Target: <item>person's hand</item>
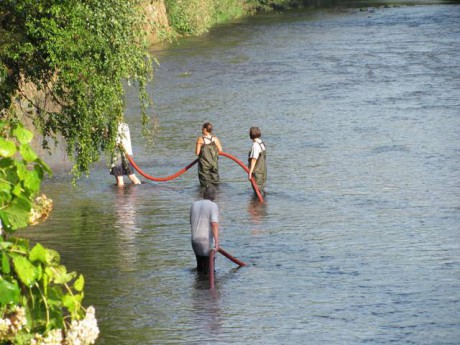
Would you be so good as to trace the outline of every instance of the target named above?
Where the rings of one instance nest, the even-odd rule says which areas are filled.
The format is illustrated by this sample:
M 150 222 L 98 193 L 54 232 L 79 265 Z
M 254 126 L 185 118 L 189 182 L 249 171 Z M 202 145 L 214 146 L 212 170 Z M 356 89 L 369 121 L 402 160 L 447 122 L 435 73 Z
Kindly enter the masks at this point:
M 251 180 L 252 176 L 252 173 L 248 173 L 248 180 Z

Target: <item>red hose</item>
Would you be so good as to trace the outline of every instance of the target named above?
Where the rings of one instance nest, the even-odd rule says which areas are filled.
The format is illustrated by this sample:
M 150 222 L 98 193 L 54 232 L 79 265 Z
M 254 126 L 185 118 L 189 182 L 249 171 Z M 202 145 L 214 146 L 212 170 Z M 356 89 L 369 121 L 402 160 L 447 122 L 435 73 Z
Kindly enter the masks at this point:
M 231 159 L 241 166 L 247 173 L 249 173 L 249 169 L 244 165 L 244 163 L 239 160 L 235 157 L 229 154 L 224 152 L 220 152 L 219 154 L 226 157 Z M 251 180 L 250 180 L 258 198 L 261 203 L 264 203 L 264 200 L 254 179 L 254 178 L 251 177 Z
M 237 259 L 224 250 L 220 247 L 219 247 L 218 251 L 226 257 L 238 265 L 242 267 L 247 265 L 243 262 Z M 213 250 L 214 252 L 214 249 Z
M 210 253 L 209 254 L 209 274 L 210 290 L 213 290 L 215 285 L 214 272 L 214 265 L 215 249 L 211 249 Z
M 210 250 L 209 255 L 209 274 L 210 290 L 214 290 L 215 286 L 215 272 L 214 274 L 215 266 L 215 262 L 214 264 L 215 259 L 216 249 L 214 248 Z M 219 246 L 218 252 L 219 252 L 232 261 L 241 267 L 246 265 L 245 263 L 237 259 L 224 250 L 220 247 Z
M 184 168 L 172 175 L 163 178 L 159 178 L 151 176 L 143 172 L 136 164 L 133 160 L 131 156 L 127 155 L 126 156 L 131 164 L 135 169 L 140 174 L 144 177 L 151 180 L 160 182 L 169 181 L 181 175 L 191 168 L 194 165 L 198 162 L 198 158 Z
M 131 165 L 134 167 L 137 172 L 147 179 L 159 182 L 169 181 L 181 175 L 191 168 L 194 165 L 198 162 L 198 158 L 184 168 L 173 174 L 169 176 L 161 178 L 152 176 L 147 174 L 140 169 L 134 161 L 131 155 L 126 155 Z M 220 152 L 219 154 L 226 157 L 231 159 L 241 166 L 249 174 L 249 169 L 239 160 L 235 157 L 229 154 L 224 152 Z M 264 200 L 254 179 L 254 177 L 250 180 L 258 198 L 261 203 L 264 203 Z

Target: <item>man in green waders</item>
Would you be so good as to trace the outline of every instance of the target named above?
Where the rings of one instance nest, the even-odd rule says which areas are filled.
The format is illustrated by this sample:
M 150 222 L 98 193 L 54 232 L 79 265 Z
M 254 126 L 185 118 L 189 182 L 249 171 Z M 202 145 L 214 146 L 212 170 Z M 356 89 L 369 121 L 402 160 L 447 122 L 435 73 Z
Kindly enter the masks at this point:
M 249 170 L 248 177 L 250 181 L 253 177 L 261 194 L 261 195 L 265 195 L 265 185 L 267 177 L 266 154 L 266 149 L 264 144 L 261 139 L 261 130 L 257 127 L 251 127 L 249 133 L 250 138 L 253 142 L 248 158 L 248 166 Z
M 219 154 L 222 150 L 222 148 L 219 140 L 216 136 L 212 135 L 212 124 L 208 122 L 202 125 L 202 136 L 197 138 L 195 152 L 198 157 L 199 155 L 198 166 L 198 175 L 201 186 L 205 187 L 211 185 L 219 184 L 218 162 Z

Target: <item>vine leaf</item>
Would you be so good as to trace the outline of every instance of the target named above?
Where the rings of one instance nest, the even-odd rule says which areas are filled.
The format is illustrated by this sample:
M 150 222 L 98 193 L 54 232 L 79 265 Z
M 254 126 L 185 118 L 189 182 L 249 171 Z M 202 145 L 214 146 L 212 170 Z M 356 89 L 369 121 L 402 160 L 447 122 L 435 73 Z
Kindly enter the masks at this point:
M 17 228 L 26 227 L 28 224 L 29 214 L 31 207 L 31 203 L 25 198 L 17 197 L 10 203 L 9 207 L 0 212 L 0 218 L 2 219 L 3 223 L 6 228 L 17 229 Z
M 29 144 L 24 144 L 20 145 L 20 152 L 23 158 L 28 162 L 34 162 L 38 157 L 37 155 L 30 146 Z
M 62 299 L 62 302 L 65 307 L 73 314 L 77 314 L 81 307 L 81 303 L 83 299 L 83 293 L 79 294 L 73 295 L 68 294 L 64 295 Z
M 19 296 L 20 292 L 17 282 L 13 283 L 10 282 L 2 279 L 0 279 L 0 305 L 6 305 L 11 303 L 16 304 L 19 302 Z
M 21 144 L 26 144 L 30 142 L 32 140 L 33 136 L 32 132 L 26 129 L 21 126 L 17 126 L 13 131 L 13 133 Z
M 52 249 L 46 249 L 46 263 L 50 266 L 55 266 L 59 265 L 60 261 L 60 254 L 56 251 Z
M 84 277 L 81 273 L 79 277 L 74 283 L 74 289 L 79 292 L 82 292 L 84 287 L 85 282 Z
M 29 255 L 29 260 L 33 262 L 37 262 L 36 261 L 46 264 L 47 256 L 47 252 L 45 248 L 39 243 L 34 246 Z
M 16 152 L 16 146 L 13 142 L 0 138 L 0 156 L 5 157 L 12 157 Z
M 9 256 L 4 252 L 2 252 L 2 273 L 5 274 L 9 274 L 11 270 L 10 264 L 9 261 Z
M 75 278 L 76 274 L 77 273 L 73 272 L 67 273 L 66 267 L 63 265 L 59 265 L 53 269 L 54 276 L 53 277 L 53 282 L 56 284 L 65 284 Z
M 38 272 L 36 268 L 28 259 L 24 257 L 16 254 L 13 258 L 13 262 L 15 271 L 21 282 L 25 284 L 26 286 L 31 287 L 36 281 L 37 276 Z

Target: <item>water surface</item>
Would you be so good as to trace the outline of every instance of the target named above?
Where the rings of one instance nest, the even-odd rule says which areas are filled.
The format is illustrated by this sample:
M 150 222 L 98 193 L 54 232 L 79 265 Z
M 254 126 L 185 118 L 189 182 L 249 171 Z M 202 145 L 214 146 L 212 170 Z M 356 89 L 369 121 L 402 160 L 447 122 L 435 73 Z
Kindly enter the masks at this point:
M 220 161 L 221 181 L 217 200 L 221 213 L 221 246 L 249 265 L 240 269 L 222 256 L 217 258 L 216 291 L 210 294 L 207 281 L 196 276 L 188 220 L 189 205 L 199 197 L 196 167 L 172 182 L 160 183 L 144 180 L 144 185 L 117 188 L 103 163 L 73 189 L 69 177 L 61 173 L 45 183 L 44 190 L 56 203 L 49 221 L 33 229 L 33 236 L 43 243 L 60 251 L 68 268 L 83 273 L 87 282 L 85 302 L 96 306 L 101 335 L 97 344 L 456 344 L 460 338 L 460 160 L 460 5 L 433 4 L 384 8 L 335 7 L 262 15 L 219 26 L 208 34 L 153 49 L 159 61 L 150 91 L 154 95 L 157 124 L 154 147 L 147 148 L 139 134 L 138 109 L 129 105 L 127 112 L 137 164 L 152 176 L 170 175 L 194 160 L 194 144 L 203 122 L 212 121 L 225 151 L 245 161 L 251 143 L 248 137 L 249 126 L 260 126 L 268 152 L 269 175 L 265 205 L 253 200 L 244 170 L 223 156 Z M 135 104 L 136 94 L 128 88 L 127 104 Z

